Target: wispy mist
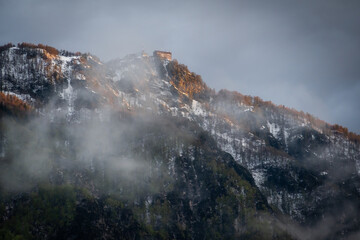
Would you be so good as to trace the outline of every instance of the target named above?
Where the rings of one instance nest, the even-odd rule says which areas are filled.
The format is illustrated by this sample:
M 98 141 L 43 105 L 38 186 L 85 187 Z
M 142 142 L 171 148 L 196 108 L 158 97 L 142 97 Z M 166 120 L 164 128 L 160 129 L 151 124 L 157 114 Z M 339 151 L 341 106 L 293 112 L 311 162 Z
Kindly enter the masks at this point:
M 136 182 L 136 189 L 142 189 L 150 180 L 155 181 L 161 174 L 163 180 L 169 182 L 170 180 L 164 177 L 169 159 L 162 160 L 162 152 L 149 154 L 159 148 L 150 144 L 157 133 L 162 139 L 162 131 L 156 131 L 154 116 L 143 114 L 134 119 L 130 120 L 117 114 L 111 114 L 104 109 L 91 112 L 92 117 L 79 123 L 67 121 L 63 114 L 59 114 L 55 119 L 44 116 L 35 117 L 27 122 L 19 122 L 12 119 L 2 119 L 3 130 L 2 135 L 6 139 L 4 156 L 0 173 L 0 179 L 1 189 L 10 192 L 28 191 L 40 184 L 46 183 L 59 184 L 74 184 L 91 190 L 93 184 L 103 187 L 104 192 L 109 191 L 122 192 L 123 186 L 128 186 L 134 192 L 133 186 Z M 175 152 L 170 156 L 175 157 L 179 153 Z M 162 162 L 155 162 L 156 158 L 160 158 Z M 163 187 L 160 183 L 158 189 Z M 175 130 L 172 135 L 176 136 Z M 161 124 L 158 120 L 156 124 Z

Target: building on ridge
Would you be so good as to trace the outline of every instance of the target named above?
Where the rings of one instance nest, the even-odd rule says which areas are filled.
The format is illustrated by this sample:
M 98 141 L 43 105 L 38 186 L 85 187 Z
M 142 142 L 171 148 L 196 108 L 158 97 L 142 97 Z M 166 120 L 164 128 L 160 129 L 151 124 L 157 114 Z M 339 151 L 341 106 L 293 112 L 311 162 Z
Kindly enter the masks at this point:
M 157 50 L 153 52 L 153 57 L 156 57 L 161 60 L 165 60 L 172 61 L 172 54 L 171 52 L 163 51 L 161 51 Z

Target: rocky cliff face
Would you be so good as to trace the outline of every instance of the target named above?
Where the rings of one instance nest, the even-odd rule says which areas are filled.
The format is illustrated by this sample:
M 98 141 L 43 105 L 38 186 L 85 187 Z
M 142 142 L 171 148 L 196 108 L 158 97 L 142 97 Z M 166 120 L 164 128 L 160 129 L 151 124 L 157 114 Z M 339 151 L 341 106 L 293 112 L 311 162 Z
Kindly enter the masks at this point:
M 162 60 L 142 54 L 134 55 L 104 63 L 90 54 L 50 53 L 44 48 L 21 46 L 0 51 L 0 75 L 2 92 L 20 99 L 32 107 L 33 120 L 14 124 L 9 110 L 2 118 L 1 133 L 2 179 L 3 202 L 2 225 L 8 235 L 20 232 L 8 227 L 10 221 L 22 218 L 18 205 L 26 203 L 30 213 L 35 202 L 56 198 L 58 189 L 44 191 L 41 184 L 51 184 L 46 189 L 66 184 L 71 185 L 70 194 L 76 194 L 69 203 L 68 215 L 61 217 L 67 219 L 59 229 L 46 221 L 39 226 L 49 226 L 48 231 L 32 225 L 28 226 L 31 236 L 77 238 L 85 232 L 74 230 L 76 218 L 86 218 L 92 231 L 97 232 L 96 238 L 115 238 L 120 235 L 126 238 L 169 238 L 184 239 L 265 238 L 336 239 L 356 237 L 360 228 L 360 178 L 360 152 L 359 137 L 338 126 L 332 126 L 309 115 L 265 102 L 258 98 L 224 90 L 217 92 L 207 87 L 200 77 L 176 61 Z M 113 222 L 114 218 L 129 219 L 133 225 L 126 225 L 125 221 Z M 120 233 L 108 229 L 116 226 Z M 28 188 L 21 184 L 26 179 Z M 4 102 L 2 110 L 8 106 Z M 24 135 L 20 141 L 18 135 Z M 30 190 L 35 193 L 27 195 Z

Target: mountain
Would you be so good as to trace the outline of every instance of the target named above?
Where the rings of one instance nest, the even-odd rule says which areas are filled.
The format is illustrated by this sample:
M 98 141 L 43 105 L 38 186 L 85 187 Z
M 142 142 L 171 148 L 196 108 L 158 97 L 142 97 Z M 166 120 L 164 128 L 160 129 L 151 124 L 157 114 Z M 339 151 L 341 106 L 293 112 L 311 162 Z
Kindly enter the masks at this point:
M 1 115 L 0 136 L 1 192 L 0 219 L 0 234 L 1 238 L 48 239 L 357 239 L 360 235 L 360 137 L 341 126 L 331 125 L 308 114 L 264 101 L 259 98 L 225 90 L 217 92 L 206 85 L 201 77 L 171 58 L 171 53 L 156 51 L 151 57 L 145 53 L 134 54 L 105 63 L 93 55 L 60 51 L 49 46 L 23 43 L 16 46 L 10 44 L 0 47 L 0 111 Z

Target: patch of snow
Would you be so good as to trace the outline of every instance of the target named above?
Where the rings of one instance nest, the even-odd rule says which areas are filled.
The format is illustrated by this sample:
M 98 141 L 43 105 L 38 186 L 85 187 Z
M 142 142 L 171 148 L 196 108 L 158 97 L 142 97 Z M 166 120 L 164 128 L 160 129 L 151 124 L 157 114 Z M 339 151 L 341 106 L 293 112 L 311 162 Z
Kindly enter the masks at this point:
M 329 174 L 325 171 L 324 171 L 319 174 L 322 176 L 324 176 Z
M 288 149 L 288 139 L 290 134 L 288 130 L 288 129 L 285 128 L 284 131 L 284 136 L 285 140 L 284 138 L 286 149 L 287 151 Z
M 163 66 L 166 71 L 165 75 L 167 79 L 168 78 L 169 78 L 168 72 L 166 66 L 167 68 L 167 66 L 169 62 L 168 60 L 164 60 L 163 62 Z
M 76 73 L 75 78 L 79 80 L 86 80 L 86 78 L 83 74 L 79 73 Z
M 74 113 L 74 101 L 76 97 L 72 87 L 71 84 L 71 79 L 72 69 L 70 64 L 72 60 L 80 58 L 77 56 L 68 57 L 64 56 L 59 56 L 59 58 L 61 62 L 61 69 L 64 75 L 67 79 L 67 81 L 68 85 L 66 89 L 65 88 L 61 94 L 60 92 L 60 96 L 64 99 L 68 101 L 68 116 L 72 116 Z
M 277 138 L 279 133 L 281 129 L 280 128 L 277 124 L 273 123 L 271 123 L 267 122 L 267 125 L 269 129 L 269 132 L 276 138 Z
M 262 171 L 258 170 L 254 170 L 251 172 L 253 177 L 255 181 L 255 183 L 259 188 L 264 182 L 264 173 Z
M 248 106 L 243 108 L 245 109 L 242 111 L 247 112 L 254 112 L 254 107 L 252 106 Z
M 201 105 L 198 101 L 194 100 L 192 102 L 192 111 L 195 115 L 202 116 L 206 116 L 206 111 L 204 110 L 203 109 Z

